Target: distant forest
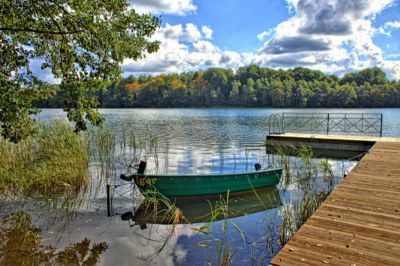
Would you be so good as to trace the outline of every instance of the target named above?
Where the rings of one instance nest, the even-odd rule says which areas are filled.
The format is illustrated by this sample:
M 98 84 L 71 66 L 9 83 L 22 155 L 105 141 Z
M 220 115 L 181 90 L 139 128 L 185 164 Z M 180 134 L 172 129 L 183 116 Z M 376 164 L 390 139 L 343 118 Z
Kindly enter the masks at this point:
M 201 107 L 224 106 L 259 107 L 400 107 L 400 81 L 389 81 L 381 68 L 369 68 L 356 72 L 347 74 L 340 78 L 334 75 L 327 75 L 320 71 L 300 67 L 287 70 L 277 70 L 252 65 L 240 68 L 235 72 L 230 69 L 214 68 L 193 72 L 154 76 L 130 76 L 112 84 L 107 89 L 96 92 L 94 96 L 98 98 L 99 107 L 110 108 L 165 107 Z M 45 102 L 35 104 L 39 107 L 62 107 L 62 96 L 59 92 L 55 97 Z

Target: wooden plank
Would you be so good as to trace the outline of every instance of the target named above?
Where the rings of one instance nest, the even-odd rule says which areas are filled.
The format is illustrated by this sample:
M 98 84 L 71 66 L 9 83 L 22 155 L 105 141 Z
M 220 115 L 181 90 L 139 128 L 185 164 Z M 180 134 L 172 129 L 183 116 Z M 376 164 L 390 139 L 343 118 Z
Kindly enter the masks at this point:
M 271 265 L 305 265 L 322 265 L 326 264 L 341 265 L 400 265 L 400 139 L 392 138 L 365 138 L 376 142 L 370 150 L 343 181 L 294 236 L 271 261 Z M 353 136 L 337 137 L 337 140 L 351 140 Z M 321 137 L 333 139 L 337 136 Z M 354 139 L 362 141 L 361 137 Z
M 341 244 L 337 244 L 330 239 L 324 239 L 319 236 L 317 240 L 309 237 L 311 235 L 301 234 L 298 238 L 294 239 L 293 244 L 291 244 L 295 247 L 304 246 L 308 247 L 306 252 L 314 251 L 312 252 L 319 254 L 321 259 L 320 264 L 336 264 L 332 259 L 340 260 L 340 262 L 347 261 L 349 265 L 353 264 L 352 262 L 356 261 L 362 265 L 396 265 L 397 258 L 389 258 L 394 255 L 390 253 L 385 256 L 382 254 L 377 254 L 371 253 L 368 249 L 356 248 L 355 242 L 351 242 Z M 329 263 L 324 263 L 323 261 L 327 262 Z
M 326 204 L 329 204 L 346 208 L 360 209 L 366 211 L 376 212 L 383 213 L 391 215 L 396 215 L 394 216 L 400 215 L 400 206 L 393 206 L 393 204 L 388 204 L 385 202 L 379 201 L 381 202 L 375 202 L 367 204 L 366 205 L 364 201 L 360 201 L 360 199 L 350 199 L 345 196 L 343 197 L 337 196 L 333 199 L 328 201 L 325 201 Z
M 373 238 L 360 236 L 360 235 L 342 232 L 334 229 L 330 230 L 322 230 L 321 228 L 305 224 L 302 229 L 304 234 L 308 234 L 315 237 L 323 239 L 328 239 L 335 242 L 341 246 L 345 246 L 347 250 L 348 249 L 347 245 L 353 245 L 361 250 L 371 252 L 369 251 L 372 244 L 380 255 L 391 256 L 395 253 L 400 259 L 400 247 L 392 246 L 385 243 L 381 243 L 377 242 Z
M 338 220 L 356 220 L 361 219 L 365 222 L 372 223 L 377 223 L 381 225 L 386 225 L 390 228 L 397 229 L 400 233 L 400 217 L 373 212 L 369 212 L 356 210 L 350 210 L 342 208 L 337 208 L 334 206 L 324 205 L 323 208 L 320 208 L 319 215 L 323 215 L 325 217 L 332 217 L 333 220 L 337 219 Z

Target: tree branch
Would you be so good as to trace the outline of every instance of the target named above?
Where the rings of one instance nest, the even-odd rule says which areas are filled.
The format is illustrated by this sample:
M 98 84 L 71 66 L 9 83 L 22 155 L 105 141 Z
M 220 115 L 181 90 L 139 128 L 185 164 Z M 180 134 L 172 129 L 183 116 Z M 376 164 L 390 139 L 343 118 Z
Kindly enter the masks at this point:
M 76 34 L 86 32 L 86 30 L 67 31 L 53 31 L 39 30 L 27 28 L 16 28 L 0 27 L 1 32 L 2 31 L 21 32 L 30 32 L 42 34 L 61 35 L 65 35 Z

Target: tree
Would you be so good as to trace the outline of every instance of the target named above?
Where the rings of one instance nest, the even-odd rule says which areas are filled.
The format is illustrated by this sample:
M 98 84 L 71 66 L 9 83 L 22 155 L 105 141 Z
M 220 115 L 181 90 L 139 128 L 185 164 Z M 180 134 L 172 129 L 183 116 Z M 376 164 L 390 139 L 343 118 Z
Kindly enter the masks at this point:
M 34 122 L 30 116 L 39 111 L 31 106 L 34 101 L 48 98 L 54 94 L 54 87 L 40 80 L 31 72 L 30 63 L 34 60 L 40 60 L 42 69 L 50 69 L 55 78 L 60 82 L 58 86 L 62 96 L 62 102 L 70 120 L 75 122 L 76 131 L 85 130 L 87 126 L 86 121 L 90 121 L 93 125 L 100 125 L 103 120 L 99 113 L 93 109 L 99 102 L 92 96 L 96 90 L 104 88 L 121 75 L 120 63 L 126 58 L 139 59 L 147 53 L 155 52 L 159 46 L 159 42 L 148 39 L 160 25 L 160 19 L 148 14 L 140 15 L 130 8 L 128 0 L 101 1 L 81 0 L 0 0 L 0 114 L 1 134 L 6 138 L 16 142 L 34 132 Z
M 232 104 L 235 105 L 239 104 L 240 96 L 240 89 L 241 85 L 240 81 L 236 80 L 235 80 L 233 81 L 232 82 L 232 89 L 229 96 L 229 99 Z
M 350 73 L 345 75 L 344 76 L 341 80 L 341 84 L 350 83 L 355 82 L 358 86 L 362 85 L 366 82 L 369 82 L 371 86 L 372 85 L 383 85 L 388 82 L 386 75 L 383 71 L 383 70 L 377 67 L 373 67 L 375 68 L 367 68 L 354 73 Z
M 193 79 L 190 84 L 190 92 L 192 96 L 192 104 L 197 105 L 195 106 L 203 105 L 205 104 L 207 96 L 208 89 L 208 85 L 206 80 L 203 77 L 203 73 L 204 72 L 200 71 L 194 75 Z
M 295 83 L 292 84 L 292 98 L 291 103 L 292 101 L 292 106 L 297 107 L 306 107 L 310 94 L 311 94 L 308 87 L 308 83 L 304 80 L 300 80 L 299 82 Z
M 264 81 L 263 83 L 263 79 L 257 79 L 255 83 L 255 90 L 256 94 L 257 104 L 260 105 L 262 104 L 263 96 L 264 91 L 266 91 L 266 87 Z
M 350 107 L 354 102 L 357 98 L 357 95 L 353 87 L 348 84 L 344 84 L 346 85 L 337 85 L 332 92 L 333 93 L 332 98 L 332 107 Z
M 220 97 L 224 100 L 229 97 L 228 82 L 228 75 L 229 77 L 231 71 L 229 72 L 223 69 L 219 68 L 211 68 L 204 72 L 203 78 L 208 82 L 210 90 L 209 93 L 211 98 L 210 100 L 211 104 L 215 99 L 215 98 Z
M 255 84 L 254 80 L 252 78 L 248 78 L 246 84 L 242 86 L 242 88 L 241 92 L 243 101 L 248 105 L 252 105 L 257 102 L 256 92 L 255 87 L 254 89 Z
M 225 106 L 230 105 L 234 106 L 283 107 L 377 107 L 383 106 L 390 107 L 400 107 L 400 82 L 395 80 L 389 81 L 385 79 L 382 70 L 368 69 L 349 74 L 340 80 L 335 76 L 322 74 L 322 72 L 301 68 L 285 70 L 275 70 L 252 65 L 239 68 L 236 73 L 229 69 L 211 68 L 206 71 L 202 70 L 192 72 L 154 76 L 143 75 L 138 77 L 130 76 L 113 83 L 106 91 L 97 92 L 102 107 L 168 107 Z M 40 101 L 38 106 L 60 107 L 60 93 L 50 101 Z M 361 85 L 357 85 L 355 76 L 359 79 L 365 82 Z
M 292 70 L 289 70 L 293 76 L 295 80 L 304 80 L 308 82 L 311 81 L 319 80 L 320 81 L 326 79 L 326 77 L 321 71 L 313 70 L 306 68 L 301 67 L 297 67 Z
M 274 80 L 271 84 L 271 102 L 273 107 L 284 107 L 284 99 L 285 95 L 283 83 L 279 80 Z

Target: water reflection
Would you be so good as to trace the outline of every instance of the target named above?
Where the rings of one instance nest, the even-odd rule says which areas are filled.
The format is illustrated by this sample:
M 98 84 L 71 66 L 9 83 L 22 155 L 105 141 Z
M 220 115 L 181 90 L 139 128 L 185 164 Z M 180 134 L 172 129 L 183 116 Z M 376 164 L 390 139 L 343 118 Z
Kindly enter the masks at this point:
M 74 243 L 70 243 L 66 248 L 59 250 L 52 246 L 43 244 L 42 230 L 38 227 L 32 224 L 32 216 L 25 212 L 19 212 L 13 214 L 7 215 L 2 218 L 0 229 L 0 264 L 3 265 L 88 265 L 97 265 L 100 255 L 108 249 L 108 245 L 104 242 L 91 244 L 90 240 L 86 238 L 80 242 Z
M 177 198 L 173 203 L 174 208 L 178 208 L 182 215 L 180 220 L 173 219 L 170 209 L 171 206 L 149 204 L 144 201 L 137 209 L 125 213 L 121 215 L 121 219 L 127 221 L 131 221 L 143 228 L 147 228 L 146 224 L 171 224 L 175 222 L 180 223 L 204 223 L 243 216 L 258 212 L 280 207 L 281 203 L 279 192 L 276 188 L 267 188 L 226 195 L 216 196 L 212 198 L 206 197 Z M 226 213 L 218 212 L 218 207 L 226 207 Z

